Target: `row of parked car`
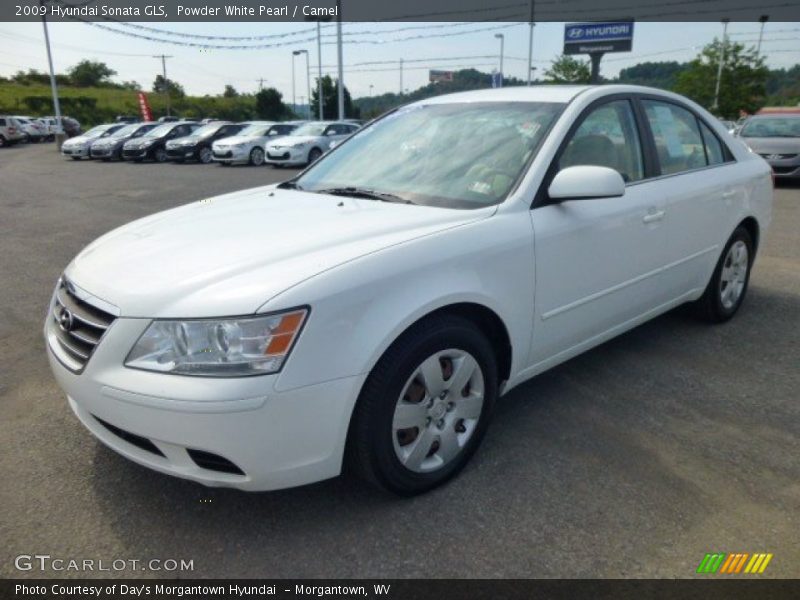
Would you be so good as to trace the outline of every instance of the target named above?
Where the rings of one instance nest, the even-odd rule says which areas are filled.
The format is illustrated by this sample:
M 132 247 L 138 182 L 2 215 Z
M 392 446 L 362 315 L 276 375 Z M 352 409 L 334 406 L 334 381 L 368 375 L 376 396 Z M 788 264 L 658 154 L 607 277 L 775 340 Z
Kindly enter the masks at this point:
M 54 141 L 55 137 L 59 130 L 57 118 L 53 117 L 35 117 L 16 115 L 0 115 L 0 147 L 12 145 L 22 142 L 36 143 L 41 142 Z M 78 136 L 81 132 L 80 123 L 69 117 L 62 117 L 62 127 L 67 137 Z
M 313 162 L 339 142 L 359 129 L 361 123 L 354 120 L 330 121 L 290 121 L 286 122 L 252 121 L 237 123 L 226 121 L 213 121 L 205 123 L 181 120 L 169 122 L 117 123 L 98 125 L 82 135 L 65 141 L 61 149 L 62 155 L 73 160 L 85 159 L 168 162 L 196 161 L 203 163 L 218 162 L 223 165 L 239 164 L 289 166 L 305 165 Z

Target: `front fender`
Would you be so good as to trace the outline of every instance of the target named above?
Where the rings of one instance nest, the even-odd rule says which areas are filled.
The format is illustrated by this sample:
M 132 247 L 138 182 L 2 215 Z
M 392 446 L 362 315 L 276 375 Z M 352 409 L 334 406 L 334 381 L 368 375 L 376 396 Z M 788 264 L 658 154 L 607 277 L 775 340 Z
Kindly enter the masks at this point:
M 386 350 L 407 328 L 426 315 L 448 305 L 467 302 L 483 305 L 497 314 L 509 332 L 512 348 L 511 375 L 523 369 L 528 357 L 533 313 L 534 263 L 531 225 L 526 211 L 512 211 L 450 229 L 375 252 L 320 274 L 277 296 L 262 307 L 261 311 L 300 305 L 311 305 L 309 320 L 275 386 L 280 391 L 340 378 L 368 373 Z

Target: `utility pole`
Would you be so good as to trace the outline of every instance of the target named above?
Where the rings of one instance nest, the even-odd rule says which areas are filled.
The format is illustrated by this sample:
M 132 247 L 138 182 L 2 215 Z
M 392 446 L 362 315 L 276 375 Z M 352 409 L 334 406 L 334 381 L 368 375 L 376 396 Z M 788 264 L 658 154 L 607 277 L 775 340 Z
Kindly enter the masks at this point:
M 56 80 L 54 70 L 46 18 L 46 11 L 42 11 L 42 20 L 48 61 L 52 96 L 57 127 L 56 134 L 56 145 L 59 150 L 64 138 L 64 133 L 61 116 L 60 105 Z M 40 6 L 44 8 L 45 0 L 40 0 Z
M 373 84 L 369 84 L 369 96 L 372 97 L 373 95 Z
M 338 65 L 338 119 L 341 120 L 345 118 L 344 109 L 344 88 L 343 65 L 343 52 L 341 14 L 341 0 L 337 0 L 337 43 Z
M 163 55 L 154 55 L 153 58 L 161 59 L 162 63 L 162 75 L 164 82 L 164 88 L 166 96 L 166 104 L 167 116 L 171 115 L 170 97 L 167 77 L 166 64 L 166 58 L 172 58 L 172 56 L 161 54 Z
M 500 40 L 500 62 L 499 66 L 500 78 L 500 83 L 499 87 L 503 87 L 503 71 L 504 49 L 504 34 L 500 33 L 496 33 L 494 37 Z
M 761 47 L 763 37 L 764 29 L 766 23 L 769 19 L 769 15 L 763 15 L 759 17 L 760 29 L 757 48 L 757 57 L 760 57 Z
M 295 87 L 296 89 L 295 82 L 295 57 L 298 53 L 293 51 L 292 58 L 292 111 L 296 113 L 296 104 Z
M 293 51 L 293 57 L 301 54 L 305 54 L 306 61 L 307 89 L 307 96 L 308 100 L 307 111 L 307 116 L 310 121 L 311 117 L 311 110 L 310 103 L 311 105 L 310 84 L 310 72 L 309 53 L 307 49 L 302 49 Z
M 725 60 L 727 41 L 727 29 L 730 19 L 726 18 L 722 20 L 723 28 L 723 33 L 721 46 L 719 63 L 715 89 L 714 99 L 712 107 L 714 109 L 719 109 L 719 97 L 723 67 Z
M 399 72 L 400 94 L 402 97 L 403 91 L 403 60 L 401 57 L 399 60 Z
M 263 84 L 265 80 L 264 78 L 260 78 L 256 80 L 258 82 L 259 86 L 258 91 L 259 89 L 259 92 L 263 90 Z
M 324 120 L 323 113 L 322 75 L 321 46 L 321 25 L 320 21 L 317 21 L 317 31 L 318 75 L 317 88 L 318 94 L 319 116 L 320 121 Z
M 532 86 L 532 73 L 533 69 L 532 60 L 533 51 L 534 29 L 535 25 L 534 18 L 534 12 L 535 0 L 530 0 L 530 9 L 529 32 L 528 64 L 527 77 L 527 85 Z

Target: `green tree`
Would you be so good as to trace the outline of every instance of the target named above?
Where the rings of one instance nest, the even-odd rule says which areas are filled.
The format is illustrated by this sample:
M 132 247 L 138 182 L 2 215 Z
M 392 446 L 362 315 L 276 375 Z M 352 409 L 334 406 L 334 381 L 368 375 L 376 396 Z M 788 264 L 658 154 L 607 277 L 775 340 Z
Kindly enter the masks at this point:
M 234 98 L 240 95 L 239 94 L 238 92 L 233 86 L 228 84 L 229 85 L 225 85 L 223 96 L 223 97 L 228 98 Z
M 165 80 L 163 76 L 159 74 L 156 77 L 153 84 L 153 91 L 161 94 L 168 93 L 171 98 L 183 98 L 185 95 L 185 91 L 182 85 L 168 78 Z
M 672 90 L 680 73 L 688 68 L 688 63 L 680 63 L 676 61 L 665 61 L 663 62 L 649 62 L 639 63 L 630 67 L 624 68 L 620 71 L 617 81 L 620 83 L 649 86 L 667 90 Z
M 282 94 L 274 88 L 264 88 L 255 95 L 255 108 L 257 117 L 261 119 L 270 120 L 281 120 L 291 115 L 292 113 L 282 100 Z
M 323 119 L 338 119 L 338 86 L 329 75 L 322 77 Z M 344 116 L 351 118 L 358 118 L 360 111 L 353 103 L 349 90 L 344 86 Z M 319 98 L 317 86 L 315 82 L 312 92 L 311 104 L 312 108 L 312 112 L 318 113 Z
M 104 85 L 108 85 L 111 77 L 117 74 L 116 71 L 108 67 L 105 63 L 86 60 L 83 60 L 68 70 L 68 74 L 72 84 L 78 87 L 98 87 Z
M 571 56 L 567 55 L 561 55 L 552 60 L 550 68 L 544 72 L 545 83 L 589 83 L 591 75 L 591 69 L 588 61 L 582 61 Z
M 738 118 L 740 109 L 752 114 L 764 105 L 766 92 L 766 83 L 769 73 L 763 58 L 758 56 L 754 47 L 746 48 L 742 43 L 727 41 L 725 45 L 725 56 L 720 83 L 719 104 L 713 110 L 720 116 L 733 119 Z M 712 110 L 720 56 L 724 44 L 716 38 L 712 43 L 705 46 L 698 56 L 690 62 L 688 68 L 678 75 L 674 91 L 687 96 L 707 108 Z

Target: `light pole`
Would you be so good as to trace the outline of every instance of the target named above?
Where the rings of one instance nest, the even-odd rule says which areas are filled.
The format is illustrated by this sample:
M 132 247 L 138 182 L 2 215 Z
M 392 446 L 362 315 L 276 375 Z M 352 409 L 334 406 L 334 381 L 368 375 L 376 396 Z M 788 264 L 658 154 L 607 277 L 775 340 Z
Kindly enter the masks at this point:
M 295 82 L 295 56 L 299 53 L 295 50 L 292 54 L 292 111 L 296 113 L 296 102 L 295 87 L 296 89 Z
M 534 7 L 535 3 L 534 0 L 530 0 L 529 42 L 528 55 L 527 85 L 532 86 L 532 72 L 534 68 L 532 63 L 534 32 L 535 23 L 534 20 Z
M 399 60 L 399 74 L 400 92 L 401 97 L 403 94 L 403 60 L 401 57 Z
M 307 85 L 307 97 L 308 99 L 307 114 L 309 121 L 311 118 L 311 112 L 310 77 L 310 70 L 309 55 L 308 50 L 304 49 L 299 50 L 295 50 L 293 53 L 293 57 L 301 54 L 305 54 L 306 63 Z
M 373 84 L 370 84 L 369 87 L 369 96 L 372 97 L 373 95 Z
M 763 37 L 764 29 L 765 25 L 769 18 L 769 15 L 762 15 L 759 19 L 760 27 L 760 31 L 758 40 L 757 51 L 757 57 L 760 57 L 761 46 Z
M 169 86 L 167 78 L 166 63 L 166 58 L 172 58 L 172 56 L 162 55 L 154 55 L 153 58 L 161 59 L 162 63 L 162 74 L 164 87 L 166 95 L 166 104 L 167 116 L 171 116 L 171 103 L 170 99 Z
M 42 20 L 48 61 L 51 87 L 56 123 L 56 131 L 55 136 L 57 149 L 59 150 L 64 138 L 64 131 L 62 125 L 59 97 L 53 64 L 46 17 L 46 11 L 42 11 Z M 44 8 L 45 0 L 40 0 L 40 6 Z
M 723 28 L 723 32 L 718 70 L 715 89 L 714 99 L 712 107 L 714 109 L 718 109 L 719 105 L 719 98 L 721 79 L 725 57 L 727 41 L 727 29 L 730 19 L 726 18 L 722 20 Z
M 500 75 L 500 87 L 502 87 L 503 79 L 503 70 L 504 48 L 504 34 L 500 33 L 496 33 L 494 37 L 500 40 L 500 63 L 499 67 Z
M 344 88 L 343 65 L 343 52 L 342 31 L 341 8 L 341 0 L 337 0 L 337 44 L 338 66 L 338 86 L 337 90 L 338 102 L 338 119 L 341 120 L 345 118 L 344 109 Z

